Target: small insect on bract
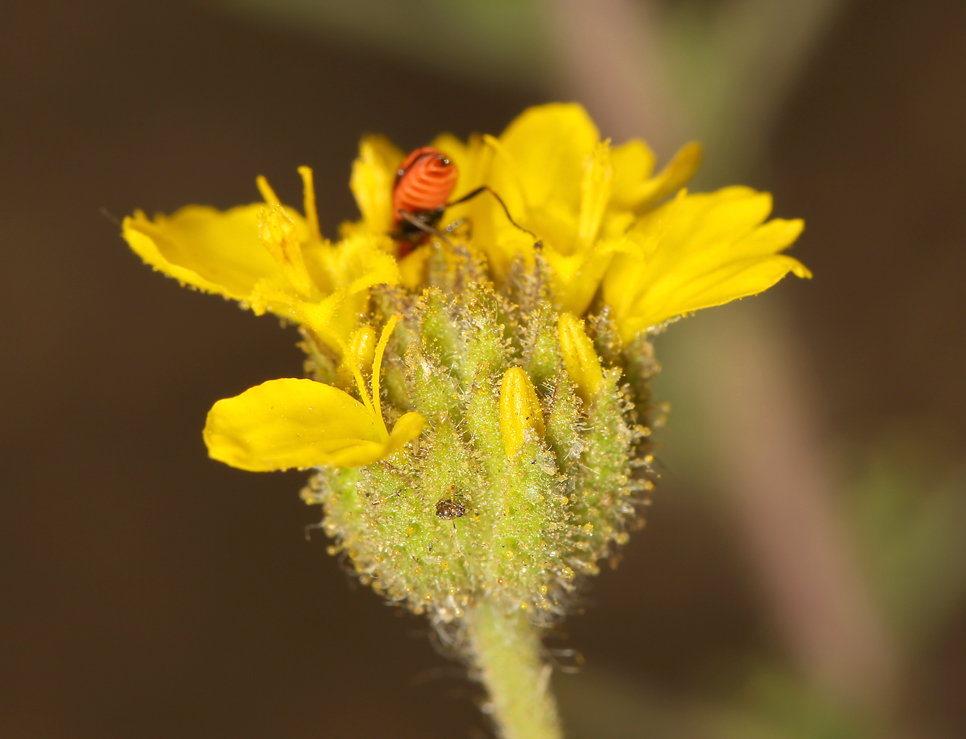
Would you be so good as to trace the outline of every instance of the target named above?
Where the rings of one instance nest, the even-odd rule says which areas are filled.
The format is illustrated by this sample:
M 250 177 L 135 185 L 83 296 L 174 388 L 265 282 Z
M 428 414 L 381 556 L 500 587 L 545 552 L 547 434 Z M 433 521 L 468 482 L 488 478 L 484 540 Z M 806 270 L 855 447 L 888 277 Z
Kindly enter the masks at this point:
M 436 514 L 440 519 L 451 520 L 466 515 L 466 508 L 464 504 L 457 501 L 455 502 L 451 499 L 442 499 L 436 505 Z

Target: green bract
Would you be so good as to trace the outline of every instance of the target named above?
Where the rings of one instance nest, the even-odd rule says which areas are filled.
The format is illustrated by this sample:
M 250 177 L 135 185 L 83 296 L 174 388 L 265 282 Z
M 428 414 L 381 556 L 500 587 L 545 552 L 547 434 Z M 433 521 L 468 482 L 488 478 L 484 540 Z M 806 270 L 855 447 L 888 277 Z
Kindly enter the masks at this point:
M 633 386 L 624 380 L 631 355 L 639 381 L 654 371 L 650 344 L 643 340 L 622 351 L 606 311 L 589 321 L 589 336 L 603 362 L 598 389 L 583 401 L 560 348 L 559 315 L 541 295 L 547 268 L 541 264 L 528 271 L 521 264 L 503 292 L 473 278 L 481 266 L 464 253 L 456 269 L 440 269 L 448 257 L 441 245 L 431 258 L 429 272 L 442 278 L 414 302 L 402 291 L 384 289 L 375 296 L 382 315 L 404 315 L 389 341 L 383 362 L 387 400 L 393 414 L 419 412 L 427 424 L 418 441 L 393 456 L 362 468 L 320 470 L 302 494 L 308 502 L 325 504 L 324 530 L 338 542 L 331 550 L 345 552 L 364 581 L 383 594 L 443 623 L 462 616 L 466 609 L 486 600 L 507 612 L 526 610 L 537 623 L 562 612 L 577 575 L 597 573 L 597 562 L 626 540 L 626 530 L 635 523 L 637 508 L 652 485 L 648 442 L 646 381 Z M 505 425 L 517 415 L 504 401 L 510 393 L 502 379 L 519 372 L 535 391 L 540 422 L 522 422 L 521 443 L 512 445 Z M 331 362 L 318 356 L 315 379 L 330 382 Z

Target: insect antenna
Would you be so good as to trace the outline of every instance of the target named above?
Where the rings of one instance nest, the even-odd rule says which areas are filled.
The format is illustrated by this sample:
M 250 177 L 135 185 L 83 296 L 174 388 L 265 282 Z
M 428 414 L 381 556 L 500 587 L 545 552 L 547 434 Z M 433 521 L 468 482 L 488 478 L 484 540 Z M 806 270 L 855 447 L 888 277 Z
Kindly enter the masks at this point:
M 120 219 L 115 216 L 105 207 L 100 207 L 100 213 L 105 217 L 114 223 L 118 228 L 122 227 L 122 223 Z
M 486 185 L 483 185 L 473 190 L 457 200 L 446 203 L 444 207 L 448 208 L 468 201 L 484 192 L 488 192 L 495 198 L 502 208 L 506 216 L 512 225 L 536 239 L 538 237 L 531 231 L 521 226 L 515 222 L 508 208 L 502 199 L 493 189 Z

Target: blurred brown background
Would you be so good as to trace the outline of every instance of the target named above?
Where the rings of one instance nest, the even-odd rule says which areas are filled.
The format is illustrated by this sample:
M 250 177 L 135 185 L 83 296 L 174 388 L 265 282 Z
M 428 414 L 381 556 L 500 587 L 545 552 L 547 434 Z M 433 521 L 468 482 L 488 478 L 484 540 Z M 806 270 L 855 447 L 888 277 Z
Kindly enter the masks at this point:
M 720 119 L 713 104 L 680 103 L 692 112 L 662 120 L 655 106 L 671 94 L 642 70 L 641 96 L 627 95 L 622 68 L 594 67 L 608 13 L 640 13 L 644 31 L 627 43 L 669 42 L 651 14 L 676 18 L 676 34 L 696 18 L 723 17 L 737 2 L 534 2 L 529 13 L 540 48 L 515 26 L 505 1 L 489 27 L 432 13 L 433 3 L 369 3 L 383 17 L 370 36 L 344 19 L 273 19 L 247 7 L 173 0 L 64 0 L 0 6 L 0 300 L 3 305 L 0 422 L 0 737 L 485 737 L 476 688 L 430 646 L 423 621 L 387 607 L 326 556 L 324 535 L 302 533 L 319 515 L 296 497 L 304 474 L 250 475 L 208 461 L 199 431 L 210 403 L 264 380 L 302 371 L 293 331 L 155 275 L 127 250 L 113 221 L 139 207 L 167 212 L 192 201 L 224 207 L 257 199 L 254 175 L 265 174 L 286 200 L 299 199 L 298 164 L 314 166 L 324 232 L 357 215 L 346 182 L 361 133 L 384 132 L 405 149 L 424 144 L 439 131 L 498 133 L 525 105 L 561 98 L 581 99 L 615 139 L 651 133 L 662 153 L 696 134 L 709 141 L 705 189 L 740 180 L 774 192 L 779 216 L 805 216 L 809 228 L 794 253 L 816 272 L 814 281 L 784 283 L 767 297 L 683 322 L 657 342 L 666 366 L 661 388 L 674 407 L 658 455 L 666 471 L 645 531 L 631 540 L 620 568 L 591 584 L 585 613 L 568 619 L 551 646 L 581 651 L 588 665 L 557 682 L 572 736 L 966 737 L 966 610 L 963 602 L 966 417 L 966 228 L 961 204 L 966 193 L 966 5 L 959 0 L 827 2 L 780 85 L 766 78 L 734 92 L 771 101 L 764 113 Z M 775 48 L 795 43 L 796 3 L 758 1 L 748 11 L 790 19 Z M 697 59 L 718 49 L 698 38 L 675 48 Z M 387 39 L 394 12 L 413 20 L 392 44 Z M 780 56 L 746 62 L 764 71 L 782 66 Z M 514 52 L 492 47 L 501 33 L 513 35 Z

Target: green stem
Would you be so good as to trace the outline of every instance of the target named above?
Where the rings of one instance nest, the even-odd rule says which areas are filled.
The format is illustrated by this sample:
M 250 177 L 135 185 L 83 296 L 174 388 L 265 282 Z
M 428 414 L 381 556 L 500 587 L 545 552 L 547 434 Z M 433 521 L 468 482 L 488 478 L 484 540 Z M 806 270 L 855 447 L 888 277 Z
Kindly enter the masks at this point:
M 480 679 L 487 688 L 489 695 L 489 709 L 502 739 L 562 739 L 562 733 L 558 721 L 555 701 L 549 690 L 550 667 L 543 661 L 539 629 L 531 624 L 526 613 L 508 614 L 489 604 L 482 604 L 467 613 L 467 624 L 472 658 Z

